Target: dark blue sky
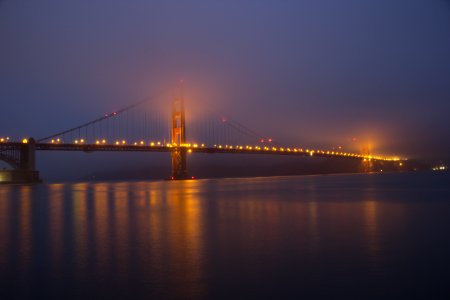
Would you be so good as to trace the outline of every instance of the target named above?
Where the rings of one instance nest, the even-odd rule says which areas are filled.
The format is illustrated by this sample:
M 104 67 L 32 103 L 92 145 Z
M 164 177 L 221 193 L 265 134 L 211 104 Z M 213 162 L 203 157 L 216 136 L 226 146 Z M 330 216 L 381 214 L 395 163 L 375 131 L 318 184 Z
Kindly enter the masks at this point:
M 410 156 L 442 157 L 450 154 L 450 2 L 441 0 L 390 0 L 368 1 L 361 0 L 283 1 L 34 1 L 0 1 L 0 94 L 1 104 L 0 135 L 25 136 L 42 136 L 91 119 L 142 98 L 180 78 L 184 78 L 187 84 L 187 97 L 194 98 L 204 105 L 219 106 L 237 119 L 267 135 L 292 144 L 327 146 L 348 143 L 353 136 L 361 142 L 370 142 L 375 152 Z

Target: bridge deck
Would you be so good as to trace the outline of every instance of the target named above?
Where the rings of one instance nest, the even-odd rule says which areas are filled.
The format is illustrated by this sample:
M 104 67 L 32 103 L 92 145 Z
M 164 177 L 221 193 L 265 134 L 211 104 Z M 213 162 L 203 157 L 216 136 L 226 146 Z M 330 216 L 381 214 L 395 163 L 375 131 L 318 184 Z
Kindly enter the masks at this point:
M 318 150 L 306 150 L 295 148 L 284 148 L 280 147 L 264 148 L 255 149 L 255 147 L 245 148 L 229 148 L 221 146 L 213 147 L 204 147 L 196 146 L 194 147 L 183 147 L 190 153 L 223 154 L 248 154 L 273 155 L 318 157 L 331 158 L 341 158 L 357 160 L 370 159 L 374 161 L 390 161 L 399 159 L 384 158 L 359 155 L 361 154 L 324 151 Z M 53 143 L 36 143 L 35 146 L 37 151 L 78 151 L 90 153 L 91 152 L 170 152 L 175 151 L 176 147 L 164 145 L 134 145 L 122 144 L 118 145 L 114 144 L 75 144 Z M 19 149 L 22 143 L 14 142 L 0 143 L 0 151 L 15 149 Z
M 338 154 L 340 153 L 331 154 L 324 151 L 316 150 L 310 150 L 310 151 L 286 148 L 276 148 L 276 150 L 270 149 L 243 149 L 216 147 L 183 147 L 190 153 L 223 154 L 250 154 L 271 155 L 300 156 L 334 158 L 356 159 L 360 160 L 365 158 L 364 156 L 356 154 Z M 167 146 L 131 145 L 117 145 L 77 144 L 63 144 L 41 143 L 36 143 L 36 150 L 47 151 L 72 151 L 95 152 L 172 152 L 175 147 L 171 146 Z M 377 158 L 370 158 L 373 160 L 384 160 Z

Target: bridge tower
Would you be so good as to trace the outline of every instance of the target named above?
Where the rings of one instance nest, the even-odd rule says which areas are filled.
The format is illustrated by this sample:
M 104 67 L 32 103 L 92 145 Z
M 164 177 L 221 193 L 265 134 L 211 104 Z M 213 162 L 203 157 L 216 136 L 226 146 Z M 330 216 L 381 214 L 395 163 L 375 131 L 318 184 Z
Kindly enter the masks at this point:
M 187 155 L 186 148 L 183 146 L 186 142 L 185 113 L 182 85 L 180 84 L 176 89 L 173 96 L 172 105 L 172 143 L 173 149 L 171 153 L 172 165 L 172 179 L 179 180 L 188 179 L 187 168 Z

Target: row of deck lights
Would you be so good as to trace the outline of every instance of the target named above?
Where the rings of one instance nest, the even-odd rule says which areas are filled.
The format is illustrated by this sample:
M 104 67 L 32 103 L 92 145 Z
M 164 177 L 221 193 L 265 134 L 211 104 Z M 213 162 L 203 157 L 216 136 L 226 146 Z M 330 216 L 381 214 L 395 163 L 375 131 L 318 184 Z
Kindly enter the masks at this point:
M 396 161 L 400 161 L 400 158 L 386 158 L 378 156 L 366 156 L 364 155 L 351 153 L 319 150 L 311 150 L 307 149 L 305 150 L 297 148 L 271 147 L 263 146 L 265 147 L 255 146 L 248 146 L 238 145 L 234 146 L 230 145 L 214 145 L 214 148 L 230 150 L 255 151 L 284 152 L 304 153 L 308 153 L 310 156 L 314 156 L 315 154 L 324 155 L 344 156 L 347 157 L 364 158 L 367 162 L 373 159 L 375 160 Z
M 222 149 L 239 150 L 256 151 L 254 150 L 260 151 L 283 152 L 291 152 L 298 153 L 296 152 L 305 153 L 309 153 L 312 157 L 316 152 L 316 154 L 337 155 L 344 156 L 359 157 L 363 158 L 365 156 L 351 153 L 339 152 L 330 151 L 316 150 L 311 150 L 307 149 L 305 150 L 297 148 L 271 147 L 263 146 L 265 147 L 255 146 L 246 146 L 238 145 L 234 146 L 230 145 L 214 145 L 215 148 Z M 372 156 L 369 157 L 372 158 Z
M 10 137 L 0 137 L 0 143 L 7 143 L 11 142 Z M 25 144 L 28 143 L 28 139 L 24 138 L 21 142 Z
M 175 147 L 178 145 L 169 143 L 164 144 L 159 141 L 157 142 L 151 142 L 147 144 L 147 143 L 143 141 L 135 142 L 132 144 L 128 144 L 126 140 L 117 140 L 112 144 L 108 144 L 106 140 L 102 139 L 103 140 L 96 140 L 94 144 L 97 145 L 123 145 L 144 146 L 158 146 Z M 205 147 L 205 144 L 181 144 L 180 147 L 194 148 Z M 88 144 L 86 140 L 84 139 L 77 139 L 72 142 L 75 144 Z M 53 139 L 49 142 L 52 144 L 61 144 L 64 142 L 60 139 Z
M 219 145 L 215 144 L 214 148 L 220 149 L 244 151 L 258 151 L 281 152 L 306 153 L 313 157 L 315 154 L 324 155 L 342 156 L 349 157 L 362 158 L 366 161 L 375 160 L 396 161 L 400 161 L 400 158 L 388 158 L 376 156 L 370 156 L 345 152 L 341 152 L 318 150 L 313 150 L 298 148 L 292 148 L 260 146 L 238 145 L 235 146 L 231 145 Z M 177 144 L 166 143 L 165 145 L 160 142 L 151 142 L 147 144 L 143 140 L 133 143 L 134 146 L 150 146 L 163 147 L 161 146 L 170 147 L 177 147 Z M 179 146 L 182 147 L 189 148 L 187 152 L 192 152 L 192 148 L 204 148 L 206 144 L 195 144 L 186 143 Z M 116 140 L 113 145 L 128 145 L 125 140 Z M 96 140 L 95 145 L 107 145 L 107 141 L 103 139 L 101 140 Z M 74 144 L 86 144 L 86 140 L 82 139 L 74 140 Z M 50 141 L 53 144 L 58 144 L 62 143 L 61 139 L 55 139 Z M 0 141 L 3 142 L 3 137 Z

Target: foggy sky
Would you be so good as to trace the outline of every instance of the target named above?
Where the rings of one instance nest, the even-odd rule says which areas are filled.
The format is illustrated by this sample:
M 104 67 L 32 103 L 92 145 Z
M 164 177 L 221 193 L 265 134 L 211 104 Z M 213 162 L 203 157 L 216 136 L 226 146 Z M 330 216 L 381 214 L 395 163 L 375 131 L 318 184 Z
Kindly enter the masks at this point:
M 7 0 L 0 2 L 0 95 L 1 103 L 0 136 L 42 136 L 83 122 L 131 103 L 181 78 L 185 79 L 187 98 L 193 98 L 204 106 L 212 105 L 220 107 L 236 119 L 265 135 L 290 144 L 325 146 L 348 145 L 354 136 L 361 143 L 371 143 L 374 152 L 414 157 L 446 158 L 450 152 L 450 2 L 440 0 L 382 0 L 236 1 L 33 1 Z

